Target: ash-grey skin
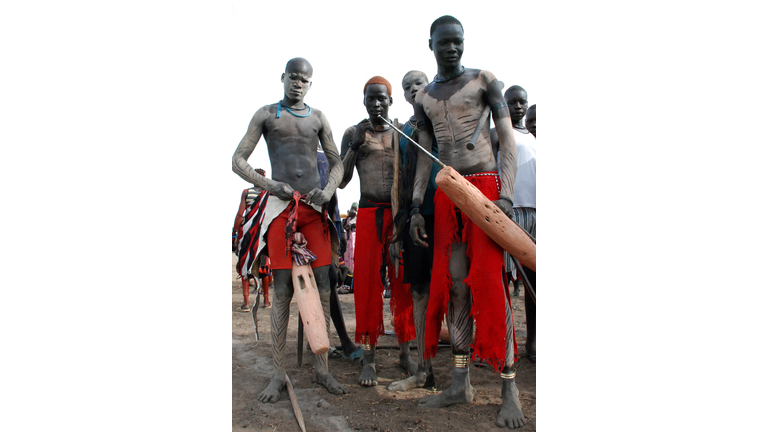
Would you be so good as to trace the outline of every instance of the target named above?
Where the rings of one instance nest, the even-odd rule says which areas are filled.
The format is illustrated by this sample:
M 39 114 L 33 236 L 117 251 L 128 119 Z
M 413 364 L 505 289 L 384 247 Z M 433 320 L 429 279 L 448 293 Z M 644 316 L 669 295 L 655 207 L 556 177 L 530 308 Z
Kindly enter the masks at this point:
M 321 111 L 314 108 L 309 116 L 304 118 L 297 117 L 288 112 L 286 106 L 301 116 L 310 112 L 303 100 L 311 85 L 312 68 L 308 61 L 302 58 L 294 58 L 288 62 L 281 78 L 284 86 L 284 95 L 280 119 L 276 118 L 277 104 L 266 105 L 255 112 L 247 131 L 233 155 L 233 171 L 245 180 L 272 193 L 280 199 L 290 200 L 294 190 L 306 195 L 306 202 L 322 206 L 330 200 L 341 178 L 343 170 L 329 123 Z M 293 293 L 293 287 L 290 269 L 274 269 L 273 274 L 274 291 L 271 313 L 272 350 L 275 369 L 269 386 L 257 396 L 259 401 L 273 403 L 279 401 L 280 391 L 285 385 L 285 345 L 290 303 Z M 346 394 L 349 390 L 334 379 L 328 371 L 327 353 L 315 357 L 315 382 L 323 386 L 332 394 Z M 263 135 L 267 144 L 272 172 L 272 179 L 268 179 L 255 171 L 246 161 Z M 329 301 L 330 294 L 329 265 L 312 269 L 317 283 L 327 328 L 330 323 Z M 318 139 L 330 164 L 329 178 L 326 187 L 321 190 L 321 181 L 317 167 L 317 145 Z
M 441 83 L 434 81 L 415 96 L 414 115 L 417 121 L 426 121 L 419 133 L 419 144 L 428 151 L 434 133 L 437 140 L 440 160 L 464 175 L 496 170 L 496 161 L 489 136 L 489 126 L 484 126 L 474 150 L 467 150 L 466 145 L 486 105 L 491 105 L 493 120 L 500 138 L 501 195 L 513 200 L 515 178 L 517 170 L 517 153 L 508 108 L 493 106 L 504 100 L 498 80 L 488 71 L 467 68 L 461 75 L 461 58 L 464 47 L 464 31 L 460 24 L 441 24 L 436 27 L 429 41 L 429 47 L 434 53 L 438 68 L 438 80 L 447 79 Z M 456 243 L 452 247 L 452 254 L 449 266 L 452 282 L 448 312 L 448 322 L 453 354 L 467 354 L 473 330 L 473 319 L 468 315 L 471 308 L 471 294 L 464 281 L 469 271 L 467 244 Z M 451 386 L 439 394 L 422 398 L 418 405 L 428 407 L 444 407 L 454 404 L 472 402 L 474 392 L 470 383 L 468 368 L 454 368 Z M 502 405 L 496 420 L 497 427 L 521 428 L 525 422 L 514 379 L 502 379 Z M 419 152 L 416 177 L 412 202 L 422 204 L 432 164 L 431 159 Z M 410 234 L 415 244 L 425 246 L 424 218 L 418 213 L 412 216 Z M 508 340 L 507 355 L 503 372 L 514 370 L 514 340 Z M 501 199 L 494 203 L 508 216 L 512 214 L 512 203 Z M 510 327 L 511 313 L 507 307 L 507 322 Z
M 413 302 L 414 323 L 416 336 L 418 365 L 416 373 L 412 374 L 409 378 L 391 383 L 387 388 L 391 391 L 406 391 L 415 388 L 422 388 L 428 383 L 433 386 L 434 380 L 431 359 L 424 359 L 425 345 L 424 339 L 427 303 L 428 305 L 430 282 L 411 283 L 411 291 Z M 430 82 L 427 77 L 422 71 L 410 71 L 403 77 L 402 84 L 405 98 L 412 106 L 415 102 L 416 94 Z M 391 244 L 390 253 L 393 258 L 399 257 L 402 246 L 401 242 Z
M 369 116 L 353 127 L 348 128 L 342 139 L 342 151 L 345 155 L 344 160 L 345 171 L 339 187 L 343 189 L 351 179 L 356 167 L 359 176 L 361 192 L 360 204 L 367 200 L 376 203 L 392 202 L 392 189 L 394 181 L 394 154 L 391 144 L 393 137 L 397 139 L 394 130 L 381 119 L 379 115 L 388 119 L 388 110 L 393 101 L 384 84 L 370 84 L 365 88 L 364 103 Z M 374 386 L 378 384 L 375 365 L 375 345 L 372 350 L 364 350 L 363 367 L 358 381 L 363 386 Z M 400 344 L 400 366 L 411 375 L 416 373 L 418 366 L 410 356 L 410 341 Z

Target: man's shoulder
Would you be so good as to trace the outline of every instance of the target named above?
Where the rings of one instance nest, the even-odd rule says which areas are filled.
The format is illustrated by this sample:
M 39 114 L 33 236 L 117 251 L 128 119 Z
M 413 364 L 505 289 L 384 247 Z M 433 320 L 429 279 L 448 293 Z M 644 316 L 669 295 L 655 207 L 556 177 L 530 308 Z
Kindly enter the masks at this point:
M 311 106 L 312 111 L 312 115 L 322 119 L 324 116 L 323 112 L 319 109 L 312 107 Z
M 252 118 L 252 122 L 257 122 L 262 123 L 271 117 L 273 117 L 276 115 L 277 103 L 272 103 L 274 104 L 265 105 L 258 109 L 254 114 Z
M 276 114 L 278 103 L 273 103 L 271 104 L 265 105 L 260 108 L 256 111 L 256 115 Z
M 497 79 L 495 76 L 491 71 L 482 69 L 476 69 L 476 76 L 482 79 L 487 82 L 491 82 Z

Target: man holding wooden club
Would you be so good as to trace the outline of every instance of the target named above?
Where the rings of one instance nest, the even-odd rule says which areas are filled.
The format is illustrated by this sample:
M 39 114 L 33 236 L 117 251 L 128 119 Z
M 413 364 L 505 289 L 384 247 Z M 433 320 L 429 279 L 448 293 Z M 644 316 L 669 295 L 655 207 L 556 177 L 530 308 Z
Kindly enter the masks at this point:
M 497 427 L 522 427 L 525 421 L 519 400 L 519 393 L 514 380 L 517 355 L 510 301 L 502 279 L 504 270 L 503 249 L 498 245 L 448 199 L 441 188 L 435 193 L 434 259 L 427 316 L 425 342 L 427 357 L 435 357 L 442 317 L 447 313 L 452 346 L 454 370 L 451 385 L 440 394 L 426 396 L 419 401 L 420 406 L 439 407 L 473 402 L 473 391 L 469 378 L 469 354 L 475 320 L 478 325 L 473 355 L 494 367 L 502 376 L 502 406 L 497 418 Z M 419 131 L 419 144 L 424 147 L 437 140 L 440 161 L 453 168 L 506 214 L 511 214 L 517 163 L 517 154 L 509 114 L 499 81 L 489 71 L 465 68 L 460 64 L 464 46 L 464 30 L 460 22 L 452 16 L 444 16 L 432 22 L 429 45 L 436 59 L 438 72 L 433 81 L 417 94 L 414 106 L 414 115 Z M 433 162 L 420 152 L 412 201 L 410 234 L 416 244 L 425 247 L 425 224 L 420 213 Z M 499 135 L 501 179 L 498 173 L 489 135 L 490 126 L 482 111 L 489 105 Z M 479 122 L 481 129 L 476 143 L 468 145 Z

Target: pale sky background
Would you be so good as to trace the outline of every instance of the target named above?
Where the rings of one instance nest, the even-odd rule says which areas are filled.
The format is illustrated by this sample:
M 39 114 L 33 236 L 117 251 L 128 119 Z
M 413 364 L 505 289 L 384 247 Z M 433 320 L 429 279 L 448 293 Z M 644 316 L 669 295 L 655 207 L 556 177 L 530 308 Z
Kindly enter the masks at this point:
M 529 104 L 536 103 L 537 93 L 545 84 L 533 60 L 524 55 L 523 45 L 512 46 L 511 41 L 535 34 L 536 24 L 523 8 L 511 2 L 501 2 L 492 9 L 498 17 L 514 17 L 514 29 L 500 25 L 487 25 L 488 9 L 460 7 L 461 2 L 442 2 L 429 7 L 419 7 L 414 3 L 390 3 L 376 11 L 370 6 L 361 7 L 359 2 L 334 3 L 334 11 L 345 11 L 341 20 L 317 19 L 307 20 L 294 27 L 290 22 L 264 13 L 262 6 L 251 1 L 238 0 L 232 3 L 226 52 L 233 66 L 228 77 L 227 105 L 222 107 L 236 126 L 221 133 L 221 146 L 230 145 L 232 152 L 244 134 L 251 117 L 259 107 L 281 100 L 283 90 L 280 77 L 288 60 L 294 57 L 305 57 L 314 67 L 313 86 L 304 100 L 312 107 L 321 109 L 332 125 L 334 140 L 339 148 L 344 131 L 367 116 L 363 103 L 363 85 L 374 75 L 384 76 L 392 85 L 394 102 L 390 110 L 390 117 L 405 122 L 412 114 L 412 109 L 403 96 L 401 80 L 409 70 L 422 70 L 431 80 L 437 71 L 434 56 L 428 45 L 430 25 L 441 15 L 452 15 L 461 21 L 465 31 L 465 49 L 462 62 L 466 67 L 490 70 L 508 87 L 515 84 L 522 85 L 529 93 Z M 340 212 L 344 213 L 354 201 L 359 201 L 359 179 L 357 171 L 348 187 L 338 190 Z M 248 162 L 256 168 L 262 167 L 270 174 L 266 145 L 262 139 Z M 233 174 L 229 193 L 236 205 L 240 193 L 248 184 Z M 296 6 L 295 10 L 313 16 L 329 6 Z
M 507 85 L 521 84 L 539 107 L 537 151 L 538 287 L 537 430 L 544 432 L 584 428 L 594 431 L 697 430 L 753 430 L 762 423 L 762 390 L 768 386 L 760 331 L 768 327 L 764 270 L 768 213 L 761 197 L 766 180 L 764 124 L 766 95 L 765 26 L 754 2 L 611 1 L 385 2 L 148 1 L 71 1 L 2 2 L 0 12 L 0 187 L 2 193 L 0 337 L 3 343 L 1 430 L 164 430 L 215 431 L 231 429 L 231 338 L 232 308 L 230 234 L 241 190 L 248 185 L 231 171 L 231 157 L 255 110 L 283 97 L 279 79 L 287 60 L 300 55 L 312 63 L 315 73 L 306 101 L 327 114 L 337 145 L 345 128 L 365 117 L 361 87 L 372 75 L 384 75 L 395 87 L 392 116 L 405 121 L 411 112 L 399 89 L 404 72 L 418 68 L 432 78 L 437 67 L 427 45 L 430 22 L 444 14 L 455 15 L 465 26 L 464 66 L 490 70 Z M 262 142 L 249 162 L 269 171 Z M 360 195 L 351 186 L 341 194 L 342 208 Z

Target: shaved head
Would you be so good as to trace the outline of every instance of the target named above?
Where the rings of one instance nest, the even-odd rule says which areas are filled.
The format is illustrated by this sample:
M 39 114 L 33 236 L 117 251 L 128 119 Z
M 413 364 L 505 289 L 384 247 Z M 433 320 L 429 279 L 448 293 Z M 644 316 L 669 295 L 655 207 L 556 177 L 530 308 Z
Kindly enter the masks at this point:
M 504 98 L 507 104 L 514 127 L 521 129 L 525 127 L 522 122 L 528 108 L 527 92 L 520 85 L 513 85 L 505 91 Z
M 405 87 L 406 79 L 412 76 L 418 76 L 422 77 L 424 81 L 428 83 L 430 81 L 429 80 L 424 72 L 416 70 L 412 70 L 412 71 L 407 72 L 403 78 L 402 83 L 403 87 L 404 85 Z
M 293 72 L 304 73 L 311 77 L 313 74 L 313 69 L 311 65 L 307 60 L 303 58 L 298 57 L 292 59 L 287 62 L 285 69 L 285 73 Z
M 449 15 L 444 16 L 440 17 L 433 22 L 430 29 L 430 38 L 435 31 L 438 26 L 448 24 L 455 24 L 460 26 L 463 31 L 463 26 L 459 20 L 454 17 Z
M 504 96 L 505 100 L 507 100 L 511 99 L 511 95 L 516 92 L 522 92 L 524 95 L 525 99 L 527 99 L 527 93 L 525 89 L 518 85 L 513 85 L 505 91 Z

